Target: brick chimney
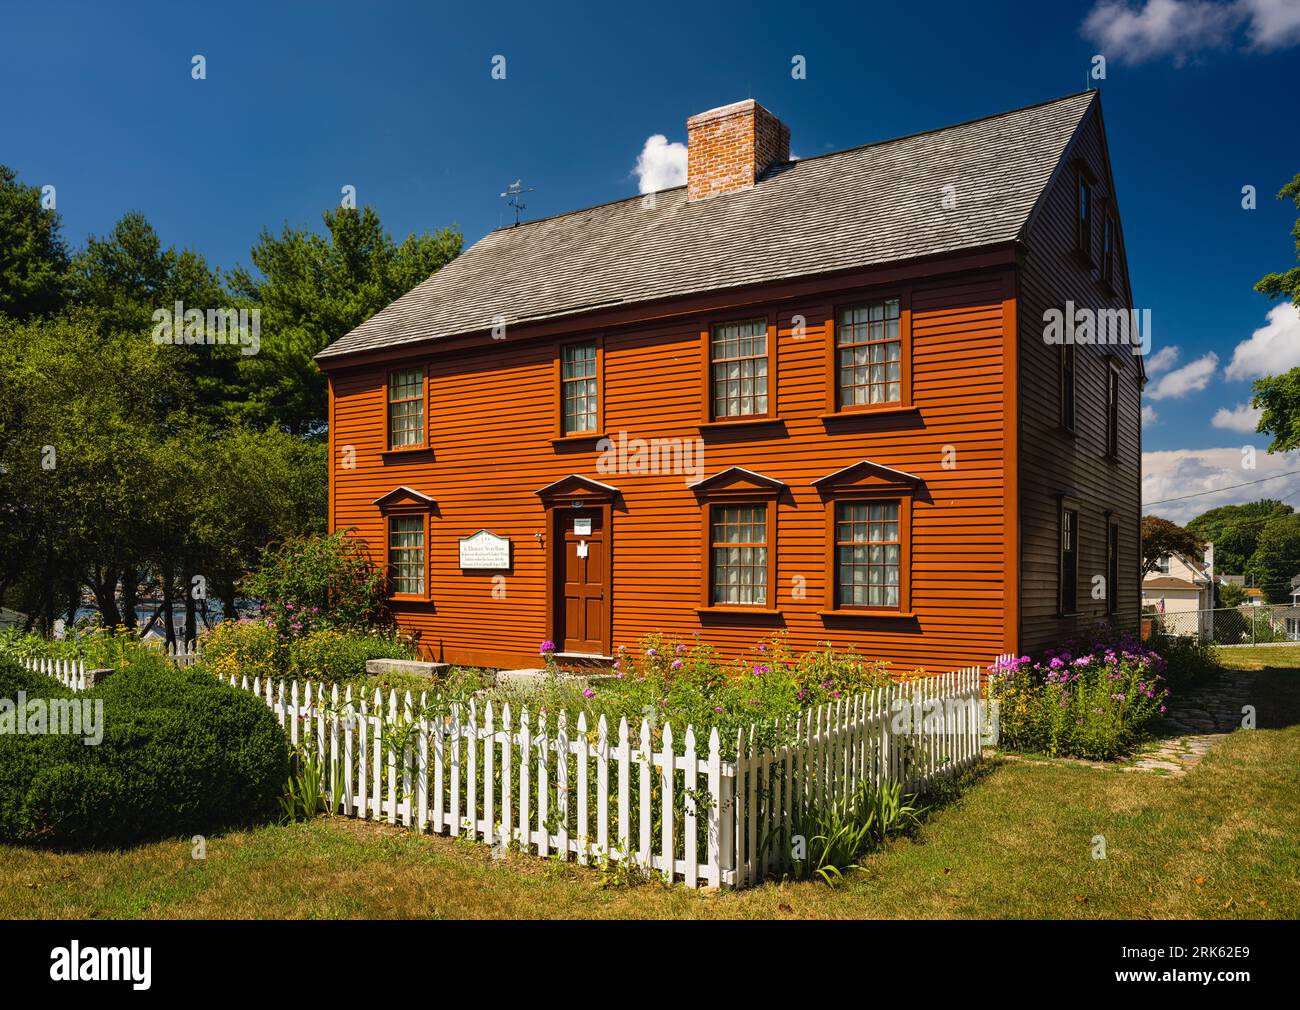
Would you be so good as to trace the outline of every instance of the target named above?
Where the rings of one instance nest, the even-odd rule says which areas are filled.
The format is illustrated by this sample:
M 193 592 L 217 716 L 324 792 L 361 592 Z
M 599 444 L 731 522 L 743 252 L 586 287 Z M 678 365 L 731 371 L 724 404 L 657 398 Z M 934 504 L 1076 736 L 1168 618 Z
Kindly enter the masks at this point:
M 738 190 L 751 188 L 764 170 L 772 164 L 789 161 L 789 128 L 754 100 L 750 99 L 701 113 L 688 119 L 688 201 L 695 201 Z

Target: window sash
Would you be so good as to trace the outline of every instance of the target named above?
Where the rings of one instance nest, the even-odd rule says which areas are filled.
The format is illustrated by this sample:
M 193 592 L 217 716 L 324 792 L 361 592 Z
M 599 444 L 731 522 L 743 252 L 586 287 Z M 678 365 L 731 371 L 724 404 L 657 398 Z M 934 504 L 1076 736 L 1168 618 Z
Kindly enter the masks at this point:
M 763 606 L 767 604 L 769 551 L 766 504 L 749 505 L 715 505 L 710 507 L 710 538 L 711 604 L 730 606 Z
M 1076 411 L 1075 394 L 1076 390 L 1075 351 L 1073 344 L 1062 344 L 1061 349 L 1061 425 L 1067 429 L 1074 430 L 1076 423 Z
M 842 407 L 869 406 L 902 403 L 902 347 L 900 301 L 896 298 L 884 301 L 848 307 L 841 310 L 836 328 L 836 371 L 837 403 Z
M 835 521 L 835 577 L 836 605 L 840 608 L 895 609 L 901 607 L 902 546 L 900 540 L 900 500 L 874 502 L 845 502 L 836 504 Z
M 1091 232 L 1093 196 L 1091 184 L 1080 170 L 1078 182 L 1078 187 L 1076 213 L 1077 217 L 1076 222 L 1077 231 L 1076 236 L 1077 247 L 1080 253 L 1091 262 Z
M 425 521 L 421 516 L 405 517 L 394 516 L 389 518 L 388 558 L 392 580 L 392 592 L 396 595 L 423 595 L 425 591 Z
M 388 389 L 388 408 L 389 448 L 422 445 L 424 441 L 424 371 L 418 368 L 392 372 L 389 376 Z
M 1061 608 L 1064 613 L 1073 613 L 1077 608 L 1077 592 L 1078 570 L 1077 560 L 1078 546 L 1078 511 L 1063 508 L 1061 516 L 1060 572 Z
M 564 435 L 597 431 L 599 394 L 597 370 L 597 347 L 594 341 L 564 345 L 561 349 L 561 375 L 562 427 Z
M 768 344 L 767 321 L 763 319 L 715 324 L 711 330 L 710 351 L 710 381 L 713 418 L 719 418 L 764 415 L 768 414 Z

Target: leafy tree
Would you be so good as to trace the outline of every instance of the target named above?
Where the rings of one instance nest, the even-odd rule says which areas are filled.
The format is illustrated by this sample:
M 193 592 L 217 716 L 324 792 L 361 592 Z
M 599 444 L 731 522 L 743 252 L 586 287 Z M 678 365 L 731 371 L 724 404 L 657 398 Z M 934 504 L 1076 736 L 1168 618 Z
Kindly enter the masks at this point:
M 1281 375 L 1261 378 L 1254 382 L 1253 406 L 1263 410 L 1257 431 L 1273 436 L 1268 452 L 1285 452 L 1300 446 L 1300 367 Z M 1270 273 L 1256 283 L 1255 290 L 1272 298 L 1289 298 L 1300 308 L 1300 267 L 1293 267 L 1286 271 Z M 1300 172 L 1277 193 L 1278 199 L 1291 199 L 1300 209 Z M 1297 256 L 1300 256 L 1300 217 L 1291 232 L 1296 241 Z
M 1250 563 L 1251 570 L 1269 602 L 1282 603 L 1290 601 L 1291 579 L 1300 573 L 1300 515 L 1289 514 L 1273 518 L 1266 523 L 1260 535 L 1256 551 Z
M 1251 403 L 1262 410 L 1258 430 L 1273 437 L 1268 449 L 1269 453 L 1282 453 L 1300 447 L 1300 368 L 1294 368 L 1284 374 L 1263 377 L 1253 382 L 1254 397 Z
M 1286 271 L 1270 273 L 1258 281 L 1255 286 L 1256 290 L 1272 298 L 1289 297 L 1300 308 L 1300 267 L 1293 267 Z M 1277 199 L 1291 199 L 1300 210 L 1300 172 L 1281 189 L 1277 195 Z M 1300 257 L 1300 217 L 1291 231 L 1296 241 L 1297 256 Z
M 1193 519 L 1185 528 L 1203 542 L 1213 542 L 1216 573 L 1243 574 L 1256 549 L 1257 543 L 1265 523 L 1272 517 L 1292 513 L 1293 507 L 1276 500 L 1264 499 L 1253 503 L 1223 506 L 1212 509 Z
M 261 311 L 261 352 L 239 362 L 248 399 L 242 406 L 246 417 L 257 424 L 275 423 L 297 434 L 320 432 L 327 422 L 326 382 L 312 358 L 328 344 L 348 332 L 451 261 L 461 251 L 462 235 L 454 228 L 407 237 L 399 246 L 383 228 L 376 212 L 368 206 L 362 210 L 336 209 L 323 213 L 326 236 L 286 226 L 278 237 L 265 230 L 250 255 L 259 277 L 240 267 L 230 274 L 233 291 Z
M 1148 515 L 1142 518 L 1142 576 L 1146 575 L 1153 571 L 1161 558 L 1173 554 L 1180 554 L 1198 559 L 1204 546 L 1202 541 L 1186 529 L 1160 517 Z
M 74 259 L 72 269 L 72 291 L 77 303 L 96 307 L 107 331 L 151 335 L 155 327 L 154 313 L 161 309 L 174 314 L 177 301 L 186 309 L 210 310 L 235 307 L 223 286 L 219 270 L 209 268 L 202 256 L 191 250 L 167 249 L 142 213 L 132 212 L 123 215 L 106 238 L 91 237 Z M 191 412 L 215 429 L 230 422 L 230 401 L 240 399 L 245 393 L 239 386 L 240 347 L 231 345 L 163 346 L 178 356 L 178 366 L 187 374 L 183 397 Z
M 1227 608 L 1240 606 L 1246 601 L 1245 589 L 1241 586 L 1234 584 L 1216 584 L 1215 590 L 1217 599 L 1216 606 Z
M 61 221 L 57 211 L 42 207 L 40 188 L 21 184 L 11 168 L 0 164 L 0 314 L 17 319 L 26 319 L 58 310 L 64 303 L 69 262 L 68 252 L 60 233 Z

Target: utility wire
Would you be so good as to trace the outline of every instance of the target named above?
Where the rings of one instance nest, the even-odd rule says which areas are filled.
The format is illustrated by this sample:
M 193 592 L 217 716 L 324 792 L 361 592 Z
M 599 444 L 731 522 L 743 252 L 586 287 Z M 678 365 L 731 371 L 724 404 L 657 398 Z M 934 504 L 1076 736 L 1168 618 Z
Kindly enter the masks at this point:
M 1177 501 L 1212 494 L 1220 493 L 1224 491 L 1252 485 L 1295 474 L 1300 474 L 1300 470 L 1295 470 L 1274 475 L 1256 480 L 1234 485 L 1156 501 L 1143 503 L 1143 507 Z

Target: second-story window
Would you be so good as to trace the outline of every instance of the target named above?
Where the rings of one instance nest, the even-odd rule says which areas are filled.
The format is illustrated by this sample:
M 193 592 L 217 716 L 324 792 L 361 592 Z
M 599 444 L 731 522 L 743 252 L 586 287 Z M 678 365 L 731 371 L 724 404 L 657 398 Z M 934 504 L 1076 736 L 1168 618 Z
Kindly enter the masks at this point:
M 1079 168 L 1077 179 L 1076 234 L 1076 248 L 1085 261 L 1092 263 L 1092 227 L 1093 193 L 1091 184 L 1082 168 Z
M 840 312 L 835 332 L 836 344 L 837 401 L 841 410 L 864 406 L 896 404 L 902 401 L 902 347 L 899 299 L 843 308 Z
M 1073 344 L 1062 344 L 1060 348 L 1060 423 L 1066 430 L 1075 431 L 1076 419 L 1076 411 L 1075 396 L 1076 386 L 1075 363 L 1075 348 Z
M 719 324 L 712 327 L 710 345 L 710 391 L 712 402 L 712 415 L 714 419 L 751 416 L 763 417 L 769 414 L 769 362 L 767 322 L 764 318 Z
M 597 371 L 597 344 L 593 341 L 562 345 L 561 351 L 561 383 L 562 431 L 564 435 L 595 432 L 598 428 L 598 413 L 599 383 Z
M 1116 235 L 1116 225 L 1114 215 L 1108 212 L 1103 218 L 1103 240 L 1101 253 L 1102 257 L 1101 266 L 1103 281 L 1109 286 L 1113 287 L 1115 283 Z
M 425 440 L 424 425 L 424 372 L 422 367 L 395 371 L 389 374 L 388 389 L 388 448 L 392 449 L 424 445 Z

